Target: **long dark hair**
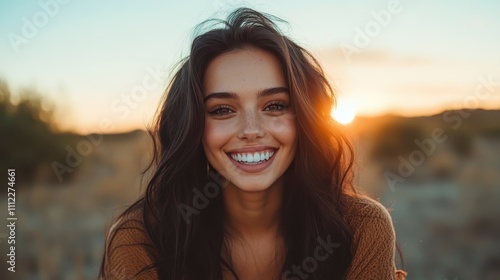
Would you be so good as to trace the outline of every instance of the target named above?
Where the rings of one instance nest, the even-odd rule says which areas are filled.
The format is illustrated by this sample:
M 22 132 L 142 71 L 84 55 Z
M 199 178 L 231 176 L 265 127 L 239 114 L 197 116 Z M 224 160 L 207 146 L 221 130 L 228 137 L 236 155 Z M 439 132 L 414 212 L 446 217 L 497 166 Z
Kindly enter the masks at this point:
M 282 34 L 276 23 L 281 19 L 246 8 L 240 8 L 231 13 L 225 21 L 205 21 L 201 26 L 213 23 L 210 30 L 203 32 L 194 38 L 189 56 L 182 61 L 166 92 L 166 97 L 159 112 L 153 132 L 155 147 L 153 162 L 149 167 L 154 171 L 144 194 L 121 215 L 138 209 L 142 211 L 144 226 L 152 245 L 151 256 L 153 263 L 142 270 L 157 269 L 160 279 L 222 279 L 222 273 L 226 268 L 238 279 L 230 260 L 223 257 L 224 239 L 224 209 L 221 191 L 202 203 L 197 195 L 206 192 L 206 186 L 220 186 L 220 175 L 210 167 L 203 150 L 202 139 L 204 131 L 205 115 L 202 89 L 204 72 L 208 65 L 215 57 L 232 50 L 252 47 L 270 52 L 280 61 L 289 89 L 291 102 L 295 109 L 297 130 L 297 145 L 296 156 L 286 172 L 280 226 L 286 248 L 285 260 L 281 268 L 282 274 L 301 264 L 309 257 L 313 256 L 320 239 L 336 244 L 336 248 L 326 260 L 319 261 L 316 269 L 309 273 L 310 279 L 343 279 L 352 261 L 351 243 L 352 235 L 344 219 L 347 195 L 356 195 L 352 182 L 353 150 L 340 127 L 330 116 L 330 111 L 335 102 L 335 95 L 319 64 L 310 53 Z M 100 269 L 103 276 L 104 259 Z

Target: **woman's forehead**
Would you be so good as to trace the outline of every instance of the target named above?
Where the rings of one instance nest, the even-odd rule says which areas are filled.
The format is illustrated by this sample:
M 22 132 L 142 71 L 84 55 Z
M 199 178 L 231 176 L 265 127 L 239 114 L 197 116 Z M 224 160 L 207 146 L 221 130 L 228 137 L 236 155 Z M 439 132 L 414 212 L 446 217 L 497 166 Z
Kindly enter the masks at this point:
M 240 92 L 251 91 L 256 92 L 266 88 L 281 87 L 286 87 L 284 75 L 279 61 L 274 55 L 269 52 L 255 48 L 238 50 L 225 53 L 213 59 L 209 64 L 204 75 L 204 96 L 214 92 Z

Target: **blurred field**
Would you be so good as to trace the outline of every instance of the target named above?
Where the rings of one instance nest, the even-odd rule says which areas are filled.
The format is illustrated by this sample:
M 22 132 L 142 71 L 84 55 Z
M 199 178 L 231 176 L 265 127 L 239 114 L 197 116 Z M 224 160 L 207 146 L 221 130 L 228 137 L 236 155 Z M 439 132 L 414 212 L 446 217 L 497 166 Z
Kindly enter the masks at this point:
M 405 267 L 409 274 L 409 279 L 500 279 L 500 174 L 500 111 L 471 110 L 466 118 L 461 119 L 462 123 L 446 121 L 447 117 L 459 116 L 461 112 L 446 112 L 434 116 L 410 118 L 404 118 L 389 116 L 373 119 L 358 120 L 353 129 L 356 136 L 355 142 L 358 148 L 358 184 L 375 197 L 380 198 L 384 205 L 390 209 L 396 231 L 398 242 L 403 252 Z M 384 174 L 401 175 L 398 171 L 404 161 L 411 164 L 410 156 L 413 152 L 413 163 L 419 163 L 416 151 L 423 151 L 415 142 L 431 138 L 434 129 L 443 129 L 446 140 L 441 143 L 434 142 L 434 151 L 428 155 L 422 152 L 425 156 L 421 165 L 413 165 L 414 171 L 402 182 L 387 178 Z M 427 140 L 427 148 L 429 152 L 431 146 Z
M 111 218 L 139 195 L 140 173 L 148 159 L 148 134 L 138 131 L 119 135 L 104 135 L 102 143 L 95 147 L 75 170 L 71 178 L 58 183 L 40 183 L 34 182 L 29 185 L 17 185 L 17 214 L 18 220 L 16 233 L 17 253 L 17 270 L 14 278 L 7 278 L 13 276 L 3 268 L 0 273 L 1 279 L 96 279 L 103 248 L 105 230 L 111 222 Z M 7 209 L 6 199 L 1 199 L 0 209 Z M 2 254 L 1 259 L 4 264 L 6 255 Z M 16 177 L 22 177 L 24 173 L 18 172 Z M 1 252 L 7 252 L 4 247 Z
M 346 128 L 352 136 L 357 153 L 357 185 L 372 196 L 380 199 L 391 211 L 399 243 L 403 252 L 405 268 L 409 274 L 408 279 L 500 279 L 500 172 L 500 111 L 471 110 L 467 111 L 452 111 L 433 116 L 409 118 L 386 116 L 375 118 L 359 118 Z M 62 143 L 52 148 L 55 152 L 41 159 L 36 166 L 24 167 L 23 162 L 15 161 L 16 153 L 22 153 L 24 148 L 14 146 L 26 140 L 11 131 L 20 127 L 5 125 L 13 116 L 5 113 L 1 118 L 2 165 L 17 169 L 17 230 L 16 273 L 12 274 L 5 269 L 0 270 L 0 279 L 96 279 L 104 243 L 104 235 L 113 217 L 138 196 L 141 190 L 141 171 L 148 162 L 151 148 L 148 135 L 143 131 L 109 135 L 65 135 L 52 132 Z M 62 176 L 62 181 L 57 180 L 52 163 L 56 161 L 67 166 L 68 146 L 78 153 L 78 145 L 84 141 L 91 143 L 90 138 L 99 140 L 79 160 L 69 157 L 78 163 Z M 434 142 L 434 148 L 424 139 L 431 139 L 436 128 L 442 129 L 441 143 Z M 400 174 L 403 161 L 414 162 L 412 174 Z M 427 143 L 428 155 L 416 144 L 415 139 Z M 24 144 L 30 155 L 35 155 L 38 148 Z M 0 209 L 7 209 L 5 195 L 3 190 Z M 34 144 L 40 139 L 34 134 L 28 137 Z M 0 260 L 5 264 L 7 255 L 2 253 Z M 2 238 L 2 252 L 6 252 L 6 244 Z M 418 159 L 418 151 L 425 156 Z

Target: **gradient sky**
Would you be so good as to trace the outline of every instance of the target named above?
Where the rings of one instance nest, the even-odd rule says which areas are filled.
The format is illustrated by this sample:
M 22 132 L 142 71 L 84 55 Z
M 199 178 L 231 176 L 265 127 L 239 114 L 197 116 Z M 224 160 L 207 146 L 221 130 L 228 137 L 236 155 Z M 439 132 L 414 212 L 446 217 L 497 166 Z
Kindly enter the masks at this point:
M 246 6 L 275 15 L 289 22 L 289 26 L 284 26 L 284 32 L 317 56 L 337 90 L 341 101 L 353 103 L 360 115 L 374 115 L 388 113 L 407 115 L 431 114 L 447 109 L 475 106 L 500 109 L 500 2 L 492 0 L 473 1 L 431 0 L 353 0 L 333 1 L 321 0 L 299 1 L 231 1 L 227 0 L 205 1 L 88 1 L 66 0 L 63 5 L 55 0 L 35 1 L 0 1 L 0 79 L 5 79 L 13 91 L 17 92 L 26 87 L 36 88 L 57 104 L 59 121 L 63 128 L 85 133 L 100 132 L 101 121 L 111 125 L 102 132 L 120 131 L 137 128 L 145 128 L 157 108 L 173 65 L 181 58 L 186 55 L 194 26 L 207 18 L 224 16 L 235 7 Z M 389 21 L 370 37 L 365 47 L 355 43 L 355 38 L 359 30 L 375 26 L 375 15 L 392 3 L 399 3 L 399 12 L 392 13 Z M 484 87 L 479 99 L 474 94 L 482 79 L 491 80 L 497 84 L 488 91 Z M 147 88 L 139 100 L 125 99 L 145 84 Z M 341 49 L 349 45 L 359 49 L 348 58 Z M 50 12 L 44 12 L 44 3 L 48 3 Z M 36 29 L 29 29 L 31 23 Z

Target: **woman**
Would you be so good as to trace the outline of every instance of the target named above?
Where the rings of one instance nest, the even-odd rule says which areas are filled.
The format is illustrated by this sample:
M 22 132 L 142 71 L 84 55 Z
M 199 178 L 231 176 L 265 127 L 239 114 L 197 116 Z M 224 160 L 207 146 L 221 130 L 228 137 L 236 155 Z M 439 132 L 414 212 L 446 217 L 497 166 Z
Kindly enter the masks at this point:
M 167 95 L 158 117 L 154 137 L 156 141 L 153 175 L 143 196 L 123 213 L 110 231 L 100 273 L 102 279 L 392 279 L 404 279 L 405 271 L 396 271 L 394 262 L 395 238 L 390 215 L 380 204 L 356 193 L 351 183 L 352 149 L 339 127 L 329 116 L 335 97 L 319 65 L 311 55 L 279 32 L 271 17 L 249 9 L 238 9 L 231 14 L 221 27 L 215 27 L 194 38 L 189 57 L 183 60 L 167 90 Z

